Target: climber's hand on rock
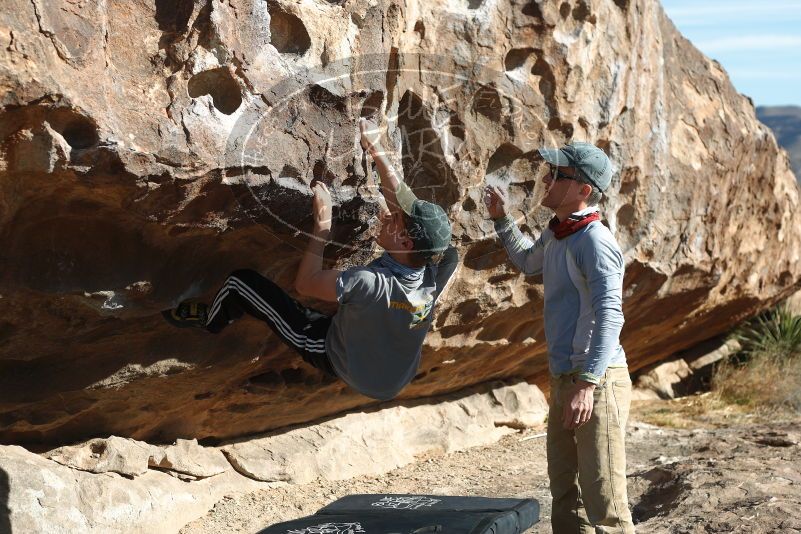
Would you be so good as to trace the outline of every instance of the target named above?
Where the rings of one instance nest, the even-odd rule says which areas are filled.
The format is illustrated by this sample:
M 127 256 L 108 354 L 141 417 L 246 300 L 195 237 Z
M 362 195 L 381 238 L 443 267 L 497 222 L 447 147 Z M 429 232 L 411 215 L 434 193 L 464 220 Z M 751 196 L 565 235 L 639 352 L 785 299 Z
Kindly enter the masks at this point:
M 379 216 L 384 217 L 390 215 L 390 210 L 387 204 L 386 200 L 382 194 L 379 194 L 377 200 L 378 205 L 379 209 Z
M 484 201 L 489 213 L 489 215 L 493 220 L 501 218 L 505 216 L 508 202 L 506 195 L 497 186 L 489 185 L 485 187 L 484 197 Z
M 381 131 L 378 125 L 375 121 L 362 118 L 359 123 L 361 135 L 361 147 L 372 155 L 381 150 L 381 140 L 380 142 Z
M 318 181 L 312 185 L 313 199 L 313 206 L 314 228 L 316 234 L 325 233 L 331 231 L 332 219 L 332 201 L 330 193 L 326 185 L 322 181 Z

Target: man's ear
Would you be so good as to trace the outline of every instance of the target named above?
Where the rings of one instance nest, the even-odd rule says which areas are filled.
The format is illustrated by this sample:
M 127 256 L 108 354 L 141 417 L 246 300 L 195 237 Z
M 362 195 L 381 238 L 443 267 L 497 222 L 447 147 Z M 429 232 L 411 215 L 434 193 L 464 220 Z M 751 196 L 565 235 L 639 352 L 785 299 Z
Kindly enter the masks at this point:
M 412 239 L 407 236 L 409 235 L 406 235 L 402 238 L 401 245 L 404 251 L 409 252 L 413 251 L 414 249 L 414 243 Z
M 580 189 L 580 193 L 581 197 L 585 200 L 591 195 L 592 191 L 592 187 L 588 184 L 582 183 Z
M 393 212 L 399 233 L 398 236 L 400 245 L 403 250 L 408 252 L 414 249 L 414 243 L 409 235 L 408 231 L 405 225 L 405 221 L 403 215 L 399 212 Z

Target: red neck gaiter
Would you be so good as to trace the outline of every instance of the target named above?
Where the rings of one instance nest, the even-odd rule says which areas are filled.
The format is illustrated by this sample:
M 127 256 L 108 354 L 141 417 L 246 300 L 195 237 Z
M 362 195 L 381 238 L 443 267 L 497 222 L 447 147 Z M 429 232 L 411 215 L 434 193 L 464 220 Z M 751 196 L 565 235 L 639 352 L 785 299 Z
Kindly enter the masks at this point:
M 562 239 L 576 232 L 594 221 L 600 220 L 600 213 L 596 211 L 585 215 L 571 215 L 564 221 L 560 222 L 555 215 L 549 222 L 549 228 L 553 231 L 556 238 L 558 239 Z

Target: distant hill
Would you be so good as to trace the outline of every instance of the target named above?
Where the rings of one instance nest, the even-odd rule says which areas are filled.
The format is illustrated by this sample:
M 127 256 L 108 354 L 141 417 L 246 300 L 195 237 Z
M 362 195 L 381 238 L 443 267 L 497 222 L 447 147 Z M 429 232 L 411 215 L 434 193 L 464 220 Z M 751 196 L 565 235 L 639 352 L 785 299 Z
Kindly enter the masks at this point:
M 758 119 L 773 130 L 779 144 L 788 151 L 792 167 L 797 179 L 801 185 L 801 107 L 793 106 L 777 106 L 773 107 L 761 106 L 756 108 Z

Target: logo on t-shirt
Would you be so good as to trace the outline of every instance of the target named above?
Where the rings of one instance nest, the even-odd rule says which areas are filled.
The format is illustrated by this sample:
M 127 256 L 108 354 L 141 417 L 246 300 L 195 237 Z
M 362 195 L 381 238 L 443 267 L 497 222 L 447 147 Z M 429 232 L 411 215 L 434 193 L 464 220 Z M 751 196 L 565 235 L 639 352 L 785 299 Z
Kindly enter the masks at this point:
M 411 320 L 409 328 L 413 329 L 423 324 L 430 314 L 433 307 L 434 301 L 432 297 L 429 300 L 421 304 L 414 305 L 407 302 L 395 301 L 390 301 L 390 308 L 398 309 L 406 311 L 411 314 Z

